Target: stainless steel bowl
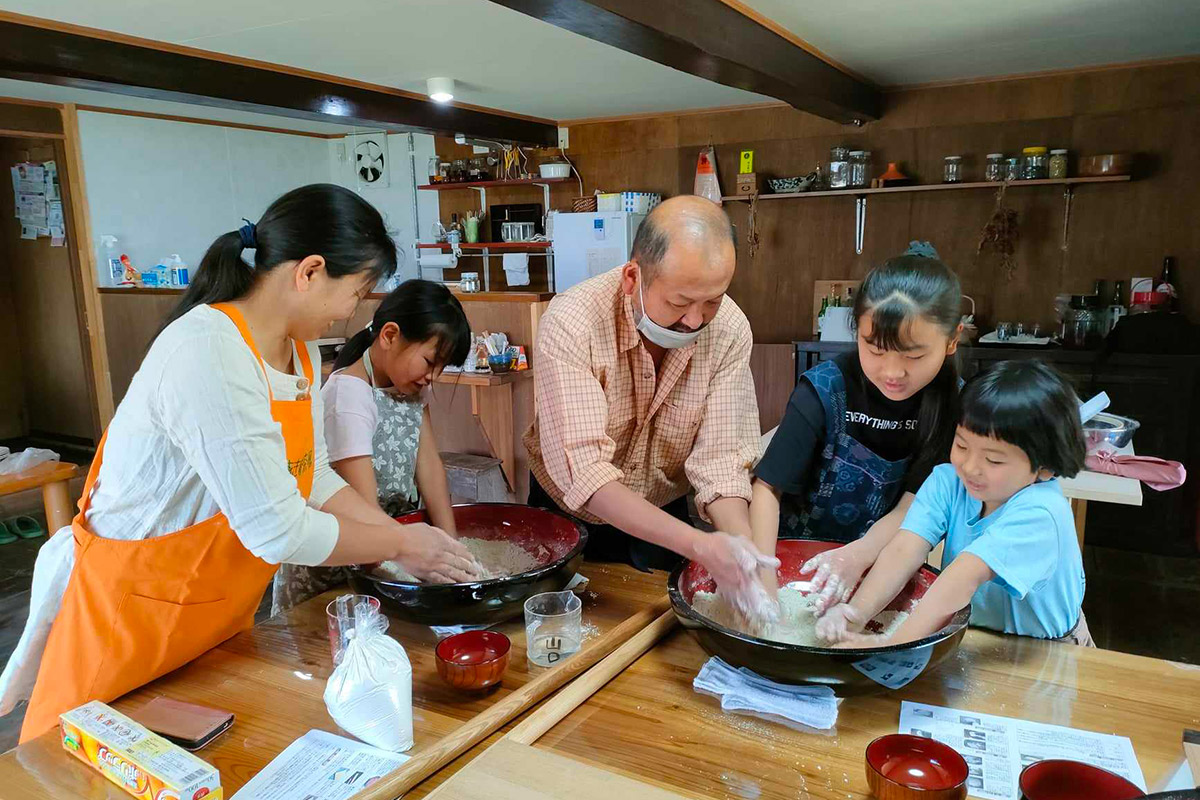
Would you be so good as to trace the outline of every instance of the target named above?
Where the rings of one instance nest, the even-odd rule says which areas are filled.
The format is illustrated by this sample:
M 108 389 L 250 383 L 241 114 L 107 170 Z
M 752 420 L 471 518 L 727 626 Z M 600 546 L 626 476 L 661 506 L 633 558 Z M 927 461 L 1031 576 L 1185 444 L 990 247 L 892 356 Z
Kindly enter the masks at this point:
M 1138 421 L 1130 418 L 1108 413 L 1100 413 L 1083 425 L 1087 449 L 1089 453 L 1106 442 L 1116 448 L 1120 448 L 1129 444 L 1140 425 Z

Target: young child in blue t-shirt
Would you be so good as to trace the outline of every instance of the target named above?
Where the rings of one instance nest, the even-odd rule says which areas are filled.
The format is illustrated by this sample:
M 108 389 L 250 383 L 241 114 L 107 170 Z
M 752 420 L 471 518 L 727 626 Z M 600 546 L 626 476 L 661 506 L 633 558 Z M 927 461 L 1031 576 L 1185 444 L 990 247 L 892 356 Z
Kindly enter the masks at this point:
M 887 545 L 849 602 L 832 607 L 818 620 L 817 633 L 825 640 L 855 646 L 902 643 L 919 639 L 938 631 L 959 608 L 971 603 L 971 625 L 1003 632 L 1093 646 L 1082 612 L 1085 578 L 1071 510 L 1056 478 L 1075 476 L 1084 466 L 1085 448 L 1075 392 L 1056 370 L 1038 361 L 1000 362 L 968 383 L 961 396 L 962 411 L 951 451 L 951 463 L 937 466 L 919 489 L 896 537 Z M 925 560 L 930 550 L 945 538 L 943 570 L 906 621 L 887 641 L 860 633 L 865 623 L 886 607 Z

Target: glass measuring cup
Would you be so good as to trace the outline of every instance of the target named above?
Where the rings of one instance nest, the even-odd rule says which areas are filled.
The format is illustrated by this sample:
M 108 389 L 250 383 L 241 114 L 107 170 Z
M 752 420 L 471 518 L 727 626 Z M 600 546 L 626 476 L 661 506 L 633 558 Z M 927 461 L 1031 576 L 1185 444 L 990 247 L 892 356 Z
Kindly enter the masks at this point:
M 337 597 L 326 606 L 328 635 L 334 666 L 340 664 L 346 648 L 356 626 L 356 611 L 360 606 L 364 607 L 361 615 L 364 620 L 371 620 L 375 624 L 386 624 L 386 620 L 379 615 L 380 605 L 378 598 L 366 595 L 347 594 Z
M 524 605 L 527 645 L 527 655 L 530 661 L 540 666 L 552 666 L 581 649 L 581 600 L 570 590 L 538 594 L 527 599 Z

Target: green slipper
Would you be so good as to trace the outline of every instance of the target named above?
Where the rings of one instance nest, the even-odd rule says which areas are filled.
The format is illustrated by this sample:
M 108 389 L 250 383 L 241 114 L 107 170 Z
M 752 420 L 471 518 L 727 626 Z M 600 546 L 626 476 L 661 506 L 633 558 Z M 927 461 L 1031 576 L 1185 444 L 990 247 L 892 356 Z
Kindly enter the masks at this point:
M 23 539 L 31 539 L 38 538 L 45 535 L 45 531 L 36 519 L 27 515 L 24 515 L 8 519 L 5 523 L 10 532 Z
M 17 541 L 19 537 L 9 531 L 4 522 L 0 521 L 0 545 L 6 545 Z

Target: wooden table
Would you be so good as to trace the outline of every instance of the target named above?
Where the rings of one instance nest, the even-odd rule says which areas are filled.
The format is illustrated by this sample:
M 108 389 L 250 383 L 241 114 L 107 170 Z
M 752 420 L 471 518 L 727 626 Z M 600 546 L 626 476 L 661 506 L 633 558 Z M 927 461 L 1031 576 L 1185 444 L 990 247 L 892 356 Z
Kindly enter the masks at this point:
M 79 467 L 72 463 L 58 461 L 43 463 L 24 471 L 0 476 L 0 497 L 40 487 L 42 491 L 48 534 L 52 535 L 62 527 L 70 525 L 74 514 L 74 509 L 70 500 L 69 481 L 79 475 Z
M 138 709 L 155 697 L 164 696 L 230 711 L 237 717 L 233 729 L 198 754 L 218 767 L 227 799 L 294 740 L 313 728 L 344 734 L 328 715 L 321 696 L 332 668 L 324 607 L 340 590 L 313 599 L 240 634 L 186 666 L 111 704 L 123 713 Z M 497 627 L 512 638 L 511 662 L 499 689 L 484 696 L 466 694 L 450 688 L 437 676 L 433 650 L 436 639 L 430 629 L 393 621 L 388 631 L 405 645 L 413 667 L 415 748 L 409 753 L 417 753 L 542 671 L 526 661 L 522 618 Z M 0 795 L 6 800 L 42 800 L 48 798 L 127 800 L 129 796 L 64 752 L 55 730 L 0 756 Z M 631 568 L 588 564 L 582 569 L 592 582 L 582 591 L 584 628 L 590 624 L 602 633 L 664 594 L 665 576 L 639 573 Z
M 774 723 L 723 714 L 716 699 L 695 693 L 690 683 L 707 656 L 686 631 L 678 629 L 540 739 L 534 746 L 697 798 L 836 798 L 840 800 L 869 797 L 864 771 L 864 749 L 873 738 L 898 731 L 900 701 L 908 700 L 1129 736 L 1151 791 L 1159 787 L 1182 764 L 1181 729 L 1200 723 L 1200 671 L 1196 667 L 1112 652 L 969 630 L 959 654 L 903 689 L 882 695 L 845 699 L 835 729 L 827 734 L 804 734 Z
M 900 701 L 904 699 L 1130 736 L 1151 791 L 1182 764 L 1181 729 L 1200 727 L 1200 671 L 1196 667 L 1123 654 L 974 631 L 968 633 L 958 654 L 901 691 L 843 701 L 836 729 L 828 734 L 803 734 L 780 725 L 721 713 L 717 700 L 694 693 L 690 683 L 707 656 L 686 631 L 677 630 L 542 737 L 535 746 L 698 798 L 866 798 L 863 751 L 870 739 L 897 730 Z M 129 711 L 159 694 L 228 709 L 239 715 L 232 732 L 199 754 L 219 766 L 228 796 L 287 745 L 312 727 L 336 732 L 320 698 L 330 669 L 321 598 L 239 636 L 190 665 L 114 704 Z M 0 779 L 5 800 L 53 798 L 127 798 L 120 791 L 68 758 L 51 734 L 0 757 Z M 453 692 L 436 678 L 427 630 L 392 628 L 406 646 L 414 665 L 416 752 L 481 709 L 499 695 L 475 699 Z M 664 574 L 643 575 L 628 568 L 585 565 L 592 582 L 585 595 L 585 621 L 606 625 L 662 593 Z M 509 623 L 505 629 L 514 636 L 513 660 L 500 692 L 510 691 L 529 678 L 520 626 Z M 501 736 L 499 731 L 405 796 L 422 798 Z

